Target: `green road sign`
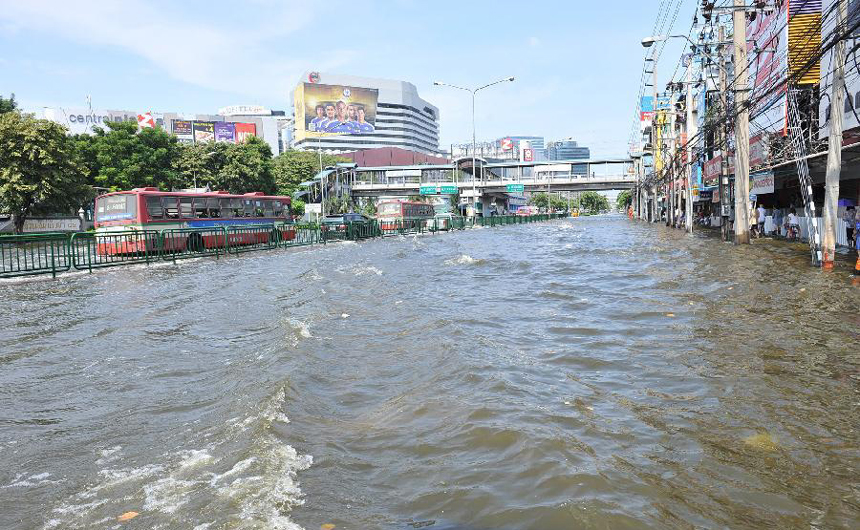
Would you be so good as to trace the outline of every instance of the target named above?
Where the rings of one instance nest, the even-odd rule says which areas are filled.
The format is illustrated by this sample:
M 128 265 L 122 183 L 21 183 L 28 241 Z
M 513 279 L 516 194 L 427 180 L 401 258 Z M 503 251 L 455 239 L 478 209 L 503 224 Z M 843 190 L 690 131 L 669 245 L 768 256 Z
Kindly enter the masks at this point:
M 507 192 L 523 192 L 524 190 L 524 185 L 522 184 L 507 184 L 506 189 Z
M 438 193 L 437 186 L 435 185 L 421 185 L 420 188 L 420 194 L 423 195 L 437 194 Z
M 442 185 L 441 188 L 441 193 L 444 194 L 457 194 L 458 192 L 457 186 L 451 185 Z

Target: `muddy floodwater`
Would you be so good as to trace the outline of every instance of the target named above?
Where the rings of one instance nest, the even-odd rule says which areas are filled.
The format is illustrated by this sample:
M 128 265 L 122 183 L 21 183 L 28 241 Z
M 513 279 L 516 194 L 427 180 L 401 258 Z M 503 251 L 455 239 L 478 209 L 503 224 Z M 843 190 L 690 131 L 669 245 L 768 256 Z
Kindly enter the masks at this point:
M 410 529 L 857 528 L 860 520 L 860 286 L 852 283 L 853 256 L 843 255 L 834 274 L 811 268 L 804 247 L 763 240 L 741 249 L 708 234 L 692 235 L 615 215 L 258 253 L 235 257 L 138 266 L 0 283 L 0 529 L 156 528 L 173 529 Z

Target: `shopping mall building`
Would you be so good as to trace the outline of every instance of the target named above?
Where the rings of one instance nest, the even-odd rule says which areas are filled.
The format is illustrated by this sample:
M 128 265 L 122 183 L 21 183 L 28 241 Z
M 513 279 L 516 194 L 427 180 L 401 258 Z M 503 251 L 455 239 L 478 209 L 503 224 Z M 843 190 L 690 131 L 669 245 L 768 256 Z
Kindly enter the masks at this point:
M 396 147 L 430 155 L 439 155 L 439 109 L 420 97 L 414 84 L 402 81 L 313 72 L 306 72 L 294 91 L 294 117 L 293 148 L 313 150 L 321 149 L 325 152 L 338 153 L 382 147 Z
M 81 107 L 43 107 L 39 117 L 60 123 L 66 127 L 71 134 L 92 133 L 94 127 L 106 128 L 106 122 L 131 121 L 137 123 L 144 123 L 142 117 L 147 114 L 152 117 L 152 124 L 178 136 L 181 142 L 192 143 L 211 141 L 237 142 L 249 134 L 259 137 L 268 143 L 274 156 L 289 148 L 293 128 L 292 119 L 285 111 L 272 110 L 256 105 L 235 105 L 222 108 L 215 114 L 184 114 L 172 112 L 150 112 L 146 110 L 98 110 Z

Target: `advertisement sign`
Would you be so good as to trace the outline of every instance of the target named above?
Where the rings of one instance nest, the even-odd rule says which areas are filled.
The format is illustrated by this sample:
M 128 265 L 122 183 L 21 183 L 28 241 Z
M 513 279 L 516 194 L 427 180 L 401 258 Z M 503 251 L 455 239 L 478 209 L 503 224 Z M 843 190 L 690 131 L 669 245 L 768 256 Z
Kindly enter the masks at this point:
M 66 127 L 70 134 L 92 134 L 95 126 L 106 130 L 108 122 L 131 122 L 138 123 L 138 111 L 100 110 L 78 107 L 43 107 L 40 117 L 60 124 Z M 146 113 L 152 116 L 155 126 L 163 126 L 163 114 L 155 113 Z
M 265 107 L 257 105 L 234 105 L 221 108 L 218 110 L 218 114 L 222 116 L 234 116 L 241 115 L 239 116 L 256 115 L 271 115 L 271 110 L 265 108 Z
M 751 167 L 763 165 L 768 161 L 770 137 L 765 133 L 760 133 L 750 139 L 749 158 L 749 162 Z
M 754 172 L 750 174 L 750 191 L 751 195 L 769 194 L 774 193 L 774 173 L 771 171 Z
M 849 35 L 845 40 L 846 53 L 845 70 L 845 103 L 843 107 L 843 130 L 847 130 L 860 127 L 860 98 L 860 28 Z M 829 89 L 821 91 L 819 107 L 819 138 L 824 139 L 828 137 L 828 129 L 830 117 L 831 95 Z M 821 58 L 820 87 L 828 87 L 832 85 L 833 56 L 835 48 L 830 47 Z M 828 35 L 833 32 L 836 24 L 835 7 L 837 0 L 824 0 L 823 5 L 824 12 L 832 14 L 823 18 L 821 34 Z M 854 27 L 860 20 L 860 0 L 850 0 L 848 7 L 848 28 Z
M 297 87 L 295 95 L 296 139 L 316 137 L 326 133 L 332 133 L 344 135 L 354 135 L 371 134 L 375 132 L 378 93 L 377 89 L 308 83 L 303 83 Z
M 511 138 L 505 138 L 501 140 L 501 149 L 504 151 L 509 151 L 514 148 L 513 147 L 513 142 Z
M 234 123 L 228 122 L 215 122 L 214 127 L 215 142 L 226 142 L 235 143 L 235 127 Z
M 775 0 L 771 13 L 758 12 L 754 20 L 748 21 L 747 32 L 748 71 L 751 91 L 748 98 L 755 103 L 751 108 L 751 125 L 753 130 L 762 130 L 784 133 L 786 125 L 787 96 L 786 89 L 786 74 L 788 70 L 788 0 Z
M 534 160 L 534 150 L 532 149 L 523 149 L 522 152 L 522 160 L 525 162 L 533 162 Z
M 256 136 L 256 128 L 255 124 L 249 123 L 234 123 L 235 133 L 235 140 L 237 143 L 246 141 L 250 136 Z
M 145 113 L 137 115 L 138 127 L 142 129 L 145 128 L 155 128 L 156 124 L 154 119 L 150 112 Z
M 705 162 L 703 170 L 703 182 L 705 186 L 716 186 L 719 182 L 719 178 L 721 173 L 722 157 L 718 155 L 706 162 Z
M 822 0 L 806 0 L 802 1 L 788 1 L 788 69 L 789 75 L 798 76 L 793 82 L 799 85 L 810 85 L 819 83 L 821 62 L 818 58 L 821 43 L 822 9 Z M 832 19 L 837 18 L 831 14 Z
M 209 122 L 195 121 L 193 122 L 194 139 L 195 143 L 213 142 L 215 138 L 214 131 L 214 122 Z
M 193 143 L 194 139 L 192 121 L 178 120 L 173 120 L 173 132 L 182 143 Z

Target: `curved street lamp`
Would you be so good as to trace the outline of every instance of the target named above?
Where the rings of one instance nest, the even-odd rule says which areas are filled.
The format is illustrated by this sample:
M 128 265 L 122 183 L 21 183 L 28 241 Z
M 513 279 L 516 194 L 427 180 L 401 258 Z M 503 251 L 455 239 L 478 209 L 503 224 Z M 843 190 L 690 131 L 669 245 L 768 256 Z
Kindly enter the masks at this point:
M 505 82 L 512 82 L 516 79 L 512 76 L 472 89 L 437 81 L 434 81 L 434 86 L 445 86 L 469 92 L 472 94 L 472 133 L 473 138 L 472 145 L 473 196 L 473 223 L 476 216 L 477 195 L 475 181 L 477 176 L 476 169 L 476 141 L 475 118 L 475 97 L 477 92 L 494 85 Z

